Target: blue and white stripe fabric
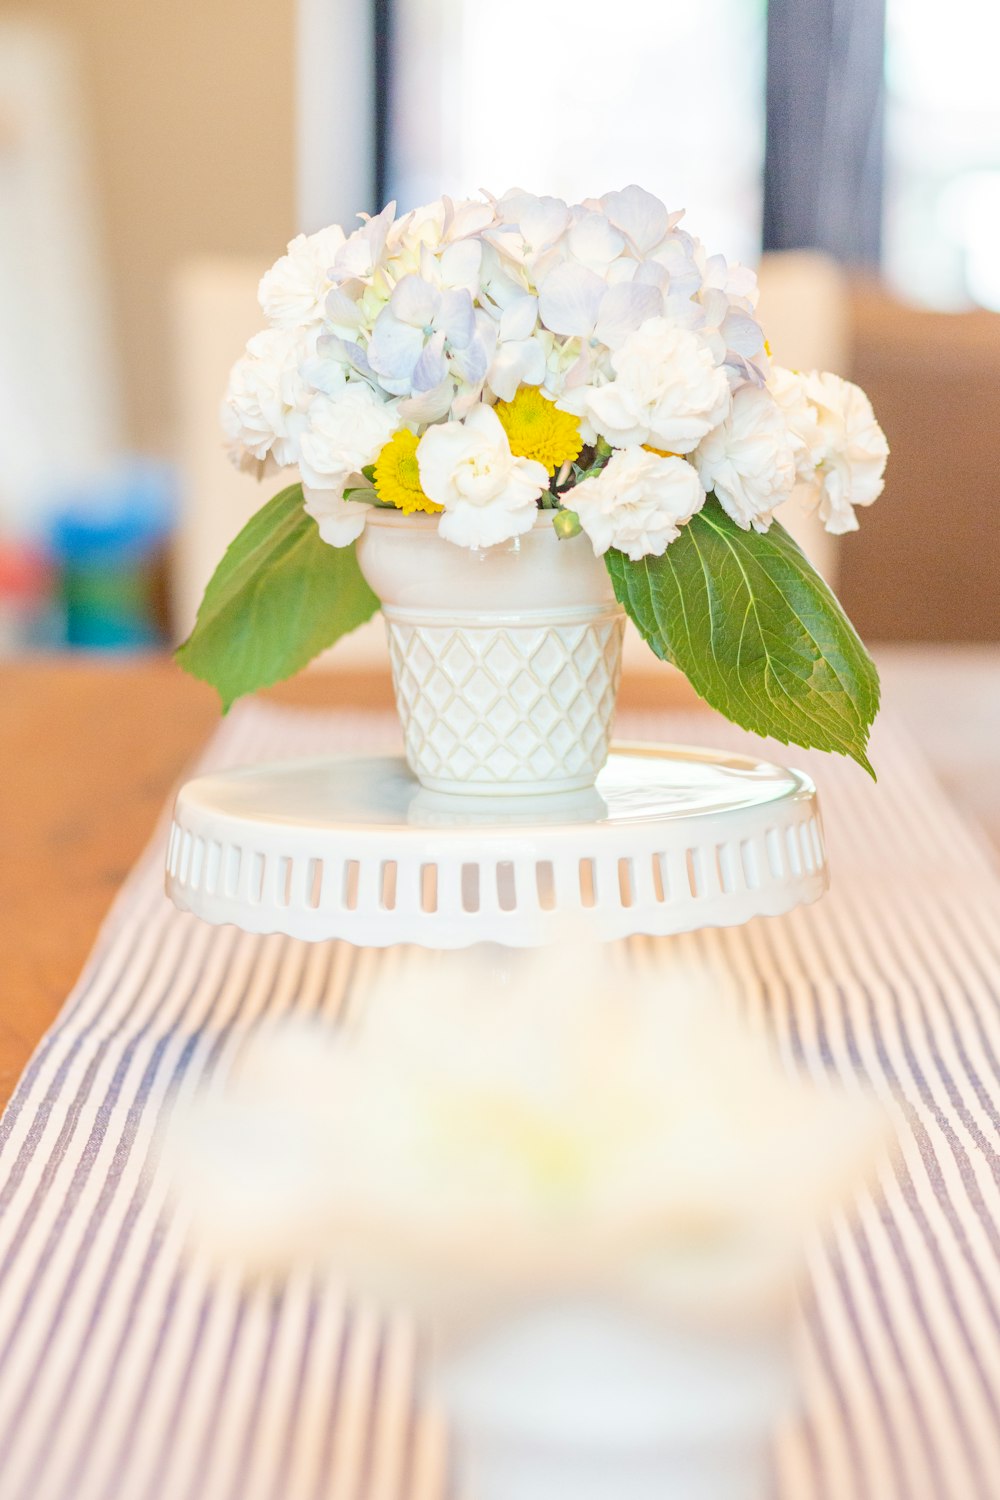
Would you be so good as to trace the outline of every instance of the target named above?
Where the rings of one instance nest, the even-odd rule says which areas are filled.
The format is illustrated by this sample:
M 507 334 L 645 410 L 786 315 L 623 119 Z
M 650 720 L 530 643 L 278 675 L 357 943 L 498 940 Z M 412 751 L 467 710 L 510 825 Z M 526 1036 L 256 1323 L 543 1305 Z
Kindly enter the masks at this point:
M 187 1259 L 150 1163 L 157 1121 L 173 1099 L 225 1062 L 260 1019 L 303 1008 L 335 1019 L 360 1000 L 381 966 L 426 961 L 417 953 L 253 937 L 176 913 L 161 893 L 165 823 L 120 895 L 77 987 L 30 1063 L 0 1124 L 0 1500 L 441 1500 L 447 1491 L 447 1439 L 438 1420 L 415 1402 L 420 1333 L 303 1276 L 276 1291 L 211 1276 Z M 862 1079 L 894 1112 L 904 1147 L 879 1200 L 867 1197 L 812 1262 L 812 1290 L 798 1341 L 807 1412 L 777 1436 L 776 1487 L 780 1500 L 997 1500 L 1000 1487 L 1000 877 L 985 846 L 965 828 L 908 745 L 883 728 L 875 741 L 878 788 L 847 762 L 768 747 L 813 774 L 821 790 L 834 884 L 826 900 L 783 918 L 669 940 L 705 963 L 796 1068 Z M 205 767 L 353 749 L 394 747 L 396 728 L 387 716 L 317 715 L 250 704 L 234 712 L 203 757 Z M 758 753 L 761 747 L 708 716 L 645 716 L 620 724 L 627 737 L 725 745 Z M 623 945 L 622 961 L 644 968 L 657 963 L 658 941 L 639 939 Z

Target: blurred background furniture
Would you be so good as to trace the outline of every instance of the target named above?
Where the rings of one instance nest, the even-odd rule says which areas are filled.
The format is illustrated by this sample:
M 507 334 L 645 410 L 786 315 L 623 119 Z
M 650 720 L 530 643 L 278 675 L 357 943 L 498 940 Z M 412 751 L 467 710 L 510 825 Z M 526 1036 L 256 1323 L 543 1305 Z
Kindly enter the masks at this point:
M 89 123 L 89 102 L 78 70 L 76 51 L 64 27 L 38 25 L 23 17 L 0 17 L 0 382 L 0 537 L 20 538 L 33 529 L 39 508 L 50 506 L 59 487 L 79 483 L 113 458 L 123 444 L 116 340 L 112 337 L 105 230 L 97 194 L 98 170 Z M 26 498 L 31 497 L 34 515 L 27 514 Z
M 854 373 L 874 403 L 892 450 L 885 494 L 865 515 L 861 531 L 844 540 L 840 597 L 865 638 L 898 641 L 997 641 L 1000 637 L 1000 438 L 997 394 L 1000 389 L 1000 314 L 983 309 L 949 313 L 907 306 L 875 282 L 854 283 L 851 300 L 855 338 Z
M 993 414 L 1000 345 L 1000 300 L 989 269 L 1000 196 L 1000 115 L 986 62 L 1000 36 L 1000 12 L 959 0 L 946 36 L 906 0 L 755 6 L 724 0 L 652 13 L 636 0 L 624 0 L 609 27 L 603 0 L 546 8 L 515 0 L 511 18 L 531 14 L 536 53 L 558 45 L 564 64 L 604 26 L 603 112 L 554 83 L 524 127 L 496 132 L 494 83 L 473 66 L 483 47 L 481 8 L 467 0 L 246 0 L 110 15 L 106 0 L 34 0 L 31 12 L 0 27 L 0 325 L 4 329 L 5 447 L 2 541 L 46 549 L 46 485 L 23 465 L 67 467 L 77 482 L 126 452 L 176 463 L 184 479 L 164 631 L 185 632 L 211 560 L 267 491 L 229 472 L 220 454 L 216 415 L 226 371 L 255 325 L 254 282 L 298 227 L 349 216 L 353 204 L 396 192 L 404 208 L 441 187 L 468 190 L 505 179 L 566 192 L 636 176 L 682 206 L 705 240 L 760 263 L 763 313 L 777 358 L 797 367 L 826 366 L 857 377 L 871 394 L 893 448 L 885 498 L 835 547 L 789 507 L 786 517 L 839 588 L 861 632 L 873 640 L 1000 640 L 1000 602 L 991 564 L 1000 540 L 1000 441 Z M 814 28 L 827 28 L 826 81 L 803 116 L 792 89 Z M 710 48 L 718 94 L 729 102 L 693 140 L 686 125 L 704 80 L 686 61 Z M 797 192 L 796 216 L 777 209 L 795 135 L 824 193 Z M 834 235 L 827 197 L 852 191 L 866 204 L 848 243 Z M 17 558 L 0 576 L 0 609 L 26 609 L 9 579 L 38 576 L 31 558 Z M 384 660 L 377 625 L 342 648 L 341 663 Z M 646 39 L 641 60 L 623 43 L 635 24 Z M 584 158 L 564 144 L 585 129 L 590 143 Z M 36 622 L 3 638 L 43 637 Z M 885 73 L 876 67 L 885 9 Z M 516 46 L 514 24 L 491 47 Z M 39 437 L 38 413 L 52 424 L 51 438 Z

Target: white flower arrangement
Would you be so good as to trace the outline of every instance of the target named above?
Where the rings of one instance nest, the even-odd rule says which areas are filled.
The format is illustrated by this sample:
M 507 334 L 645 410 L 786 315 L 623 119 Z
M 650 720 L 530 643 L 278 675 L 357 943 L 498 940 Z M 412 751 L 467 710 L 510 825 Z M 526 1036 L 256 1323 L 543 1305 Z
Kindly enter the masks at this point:
M 622 452 L 634 460 L 619 471 L 633 473 L 644 448 L 690 458 L 704 498 L 712 492 L 739 527 L 763 530 L 797 484 L 810 486 L 830 531 L 854 529 L 853 505 L 870 503 L 881 489 L 887 446 L 862 392 L 829 373 L 798 378 L 772 365 L 754 312 L 757 294 L 754 274 L 706 252 L 655 197 L 633 186 L 574 206 L 516 191 L 481 202 L 442 201 L 395 219 L 394 204 L 347 236 L 338 226 L 296 239 L 261 281 L 260 300 L 271 329 L 255 338 L 233 370 L 223 412 L 234 460 L 300 466 L 309 507 L 332 545 L 349 545 L 365 524 L 361 503 L 415 508 L 415 488 L 369 473 L 397 432 L 414 433 L 422 509 L 441 508 L 440 534 L 460 546 L 484 548 L 524 532 L 530 507 L 573 508 L 575 486 Z M 592 502 L 579 515 L 598 552 L 619 529 L 630 535 L 630 558 L 659 554 L 678 531 L 677 507 L 664 491 L 647 487 L 648 529 L 639 537 L 632 520 L 614 521 L 614 508 L 635 509 L 607 483 L 595 535 Z M 531 453 L 538 404 L 518 400 L 532 390 L 576 422 L 555 422 L 537 457 Z M 467 493 L 469 471 L 489 449 L 490 481 Z M 481 416 L 498 402 L 507 405 L 502 426 Z
M 864 757 L 864 741 L 878 701 L 874 669 L 857 662 L 855 705 L 860 732 L 837 744 L 832 729 L 824 737 L 775 713 L 737 710 L 733 693 L 701 684 L 660 615 L 655 578 L 647 600 L 637 569 L 667 555 L 675 579 L 685 579 L 685 550 L 713 531 L 758 560 L 773 580 L 777 553 L 795 547 L 786 536 L 762 549 L 776 512 L 794 491 L 808 492 L 831 533 L 856 529 L 855 507 L 871 504 L 882 489 L 888 446 L 862 390 L 832 373 L 796 373 L 774 366 L 756 312 L 756 277 L 705 248 L 657 198 L 636 185 L 576 204 L 515 190 L 462 203 L 444 199 L 397 217 L 393 203 L 349 233 L 336 226 L 296 239 L 260 282 L 260 304 L 270 326 L 253 338 L 232 372 L 222 414 L 233 461 L 261 472 L 297 467 L 303 488 L 285 494 L 300 522 L 315 520 L 322 542 L 350 550 L 377 507 L 434 517 L 440 536 L 460 547 L 482 549 L 512 541 L 550 511 L 558 536 L 585 535 L 606 562 L 620 600 L 660 656 L 678 661 L 709 701 L 750 728 Z M 181 656 L 188 668 L 216 683 L 226 701 L 259 684 L 220 659 L 221 641 L 203 645 L 197 630 Z M 303 643 L 283 658 L 275 646 L 268 682 L 302 664 Z M 831 630 L 861 648 L 831 595 L 823 607 L 838 612 Z M 355 612 L 341 611 L 329 639 L 360 622 Z M 787 605 L 787 619 L 815 613 L 816 600 Z M 720 607 L 708 598 L 697 617 Z

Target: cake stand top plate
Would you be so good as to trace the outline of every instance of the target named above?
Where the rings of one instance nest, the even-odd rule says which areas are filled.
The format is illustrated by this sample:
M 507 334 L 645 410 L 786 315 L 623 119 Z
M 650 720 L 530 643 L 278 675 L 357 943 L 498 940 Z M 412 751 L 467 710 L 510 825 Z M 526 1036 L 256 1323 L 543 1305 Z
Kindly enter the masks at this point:
M 520 948 L 538 945 L 583 922 L 588 934 L 605 941 L 639 933 L 658 935 L 742 923 L 760 914 L 777 915 L 823 894 L 828 878 L 815 787 L 803 774 L 741 756 L 671 746 L 617 745 L 592 790 L 539 797 L 450 796 L 427 791 L 416 782 L 401 757 L 359 756 L 291 761 L 224 771 L 190 780 L 177 795 L 167 857 L 167 891 L 177 906 L 213 923 L 231 923 L 255 933 L 276 932 L 311 941 L 339 938 L 367 947 L 411 942 L 431 948 L 455 948 L 486 940 Z

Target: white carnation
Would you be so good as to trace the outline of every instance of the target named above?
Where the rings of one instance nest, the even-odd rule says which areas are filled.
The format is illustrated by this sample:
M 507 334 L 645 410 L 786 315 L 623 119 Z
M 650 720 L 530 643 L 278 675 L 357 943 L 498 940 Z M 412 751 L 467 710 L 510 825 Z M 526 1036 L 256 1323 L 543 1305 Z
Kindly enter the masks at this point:
M 300 234 L 289 243 L 286 254 L 277 261 L 261 280 L 258 295 L 260 306 L 273 326 L 286 327 L 305 326 L 321 322 L 324 314 L 324 303 L 331 286 L 329 271 L 346 238 L 339 225 L 333 225 L 312 235 Z
M 710 350 L 697 335 L 664 317 L 653 317 L 629 334 L 610 358 L 616 378 L 602 386 L 588 385 L 565 393 L 558 405 L 582 418 L 585 437 L 602 436 L 615 447 L 646 444 L 676 453 L 689 453 L 709 431 L 724 419 L 730 403 L 730 387 L 724 370 L 716 365 Z
M 785 420 L 778 405 L 767 391 L 749 384 L 736 390 L 728 419 L 708 435 L 695 451 L 694 460 L 705 491 L 714 491 L 722 507 L 741 528 L 763 531 L 769 527 L 773 509 L 787 499 L 795 485 L 796 469 Z
M 335 491 L 325 490 L 315 490 L 304 484 L 303 491 L 305 511 L 317 521 L 321 538 L 326 543 L 335 547 L 349 546 L 359 537 L 371 513 L 371 505 L 345 499 Z
M 648 555 L 660 556 L 679 533 L 679 529 L 704 505 L 705 493 L 692 464 L 678 457 L 657 455 L 639 447 L 616 451 L 599 474 L 583 480 L 570 491 L 569 504 L 576 512 L 598 556 L 615 547 L 635 562 Z
M 795 461 L 797 480 L 815 486 L 817 466 L 822 459 L 823 441 L 820 431 L 817 411 L 806 395 L 805 378 L 801 374 L 778 366 L 772 366 L 767 388 L 782 412 Z
M 308 427 L 301 435 L 299 464 L 303 482 L 313 490 L 330 491 L 340 496 L 351 477 L 373 461 L 401 424 L 395 404 L 384 401 L 364 382 L 350 382 L 335 397 L 321 392 L 315 396 L 308 409 Z
M 869 398 L 858 386 L 833 374 L 814 372 L 804 378 L 805 393 L 816 411 L 819 435 L 819 465 L 816 475 L 819 497 L 820 515 L 829 533 L 840 534 L 858 529 L 854 506 L 867 506 L 879 497 L 884 487 L 884 472 L 889 451 L 887 440 L 875 417 Z
M 246 457 L 261 463 L 270 456 L 280 468 L 298 462 L 298 439 L 306 423 L 306 408 L 313 394 L 302 375 L 302 367 L 313 351 L 313 345 L 300 337 L 298 329 L 268 329 L 250 339 L 245 355 L 232 368 L 222 408 L 222 425 L 232 458 L 239 465 Z
M 429 498 L 445 507 L 438 527 L 443 538 L 469 548 L 486 548 L 529 530 L 537 517 L 537 500 L 549 482 L 546 470 L 540 463 L 512 455 L 505 431 L 491 406 L 476 406 L 463 422 L 450 422 L 428 428 L 417 447 L 417 457 L 422 487 Z

